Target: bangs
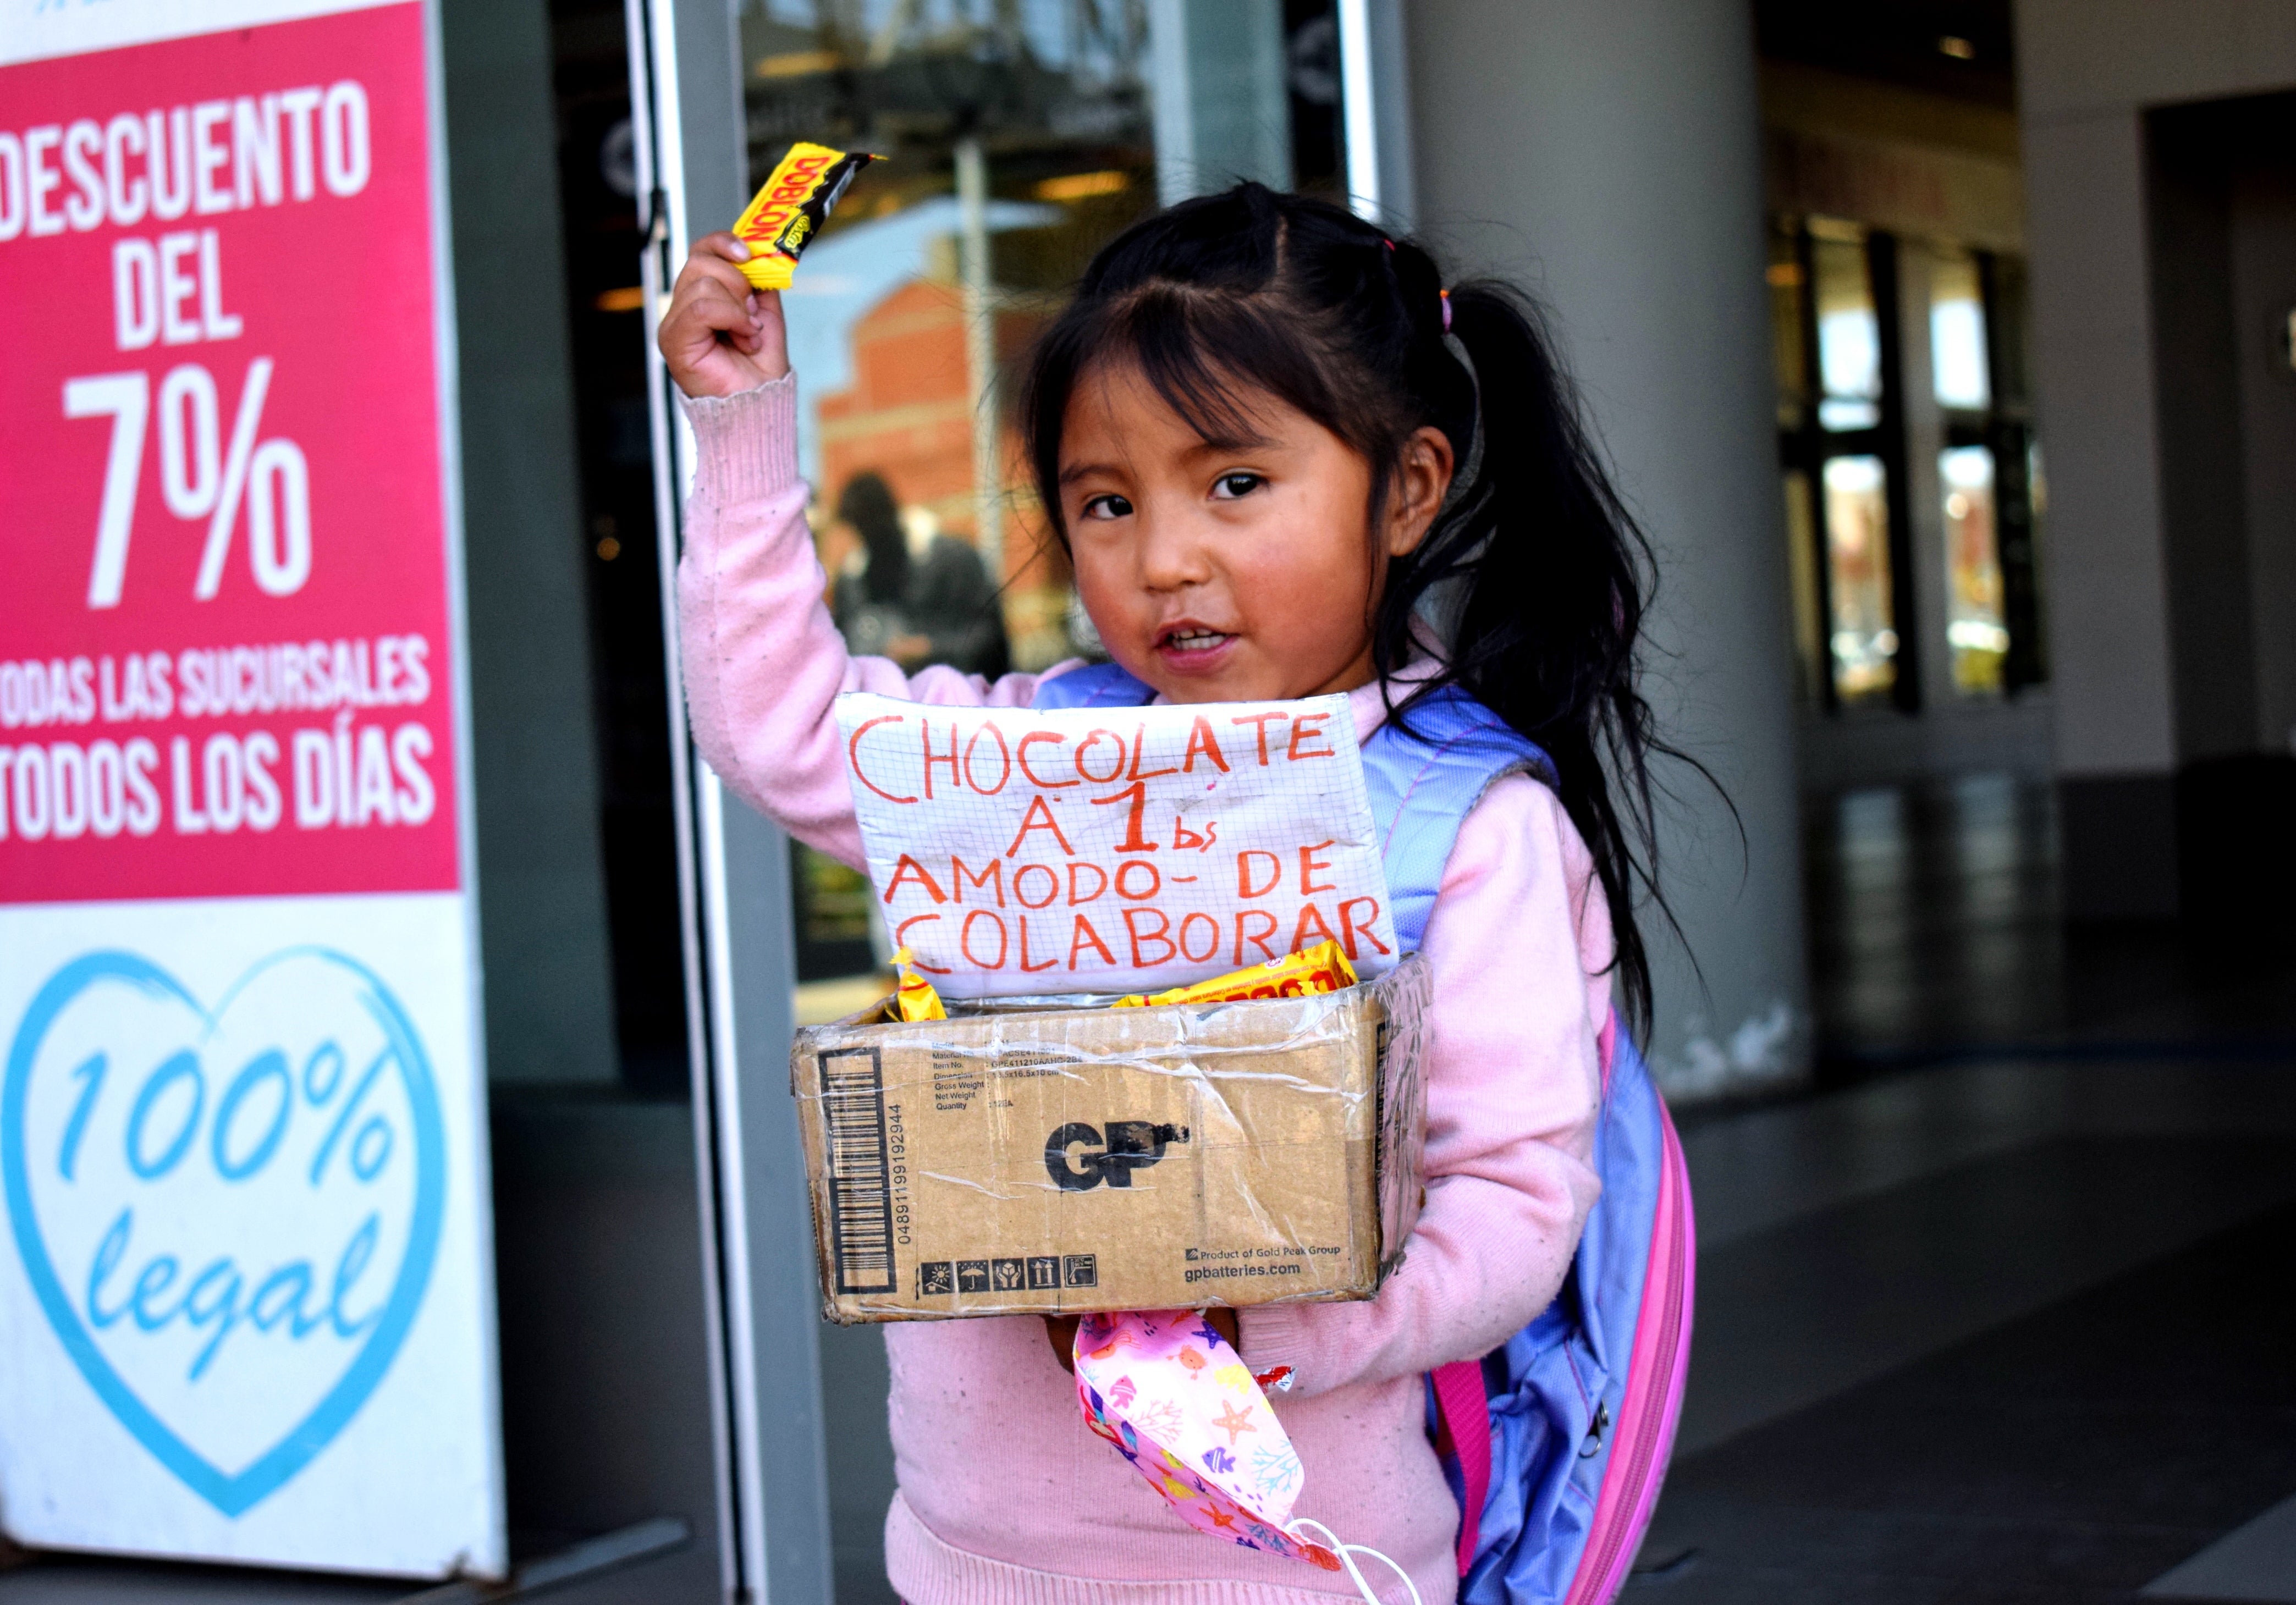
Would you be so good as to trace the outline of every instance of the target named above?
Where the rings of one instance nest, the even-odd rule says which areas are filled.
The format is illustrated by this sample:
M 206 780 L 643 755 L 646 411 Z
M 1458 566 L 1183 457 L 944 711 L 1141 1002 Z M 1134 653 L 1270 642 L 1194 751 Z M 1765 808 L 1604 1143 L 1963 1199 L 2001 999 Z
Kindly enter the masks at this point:
M 1172 411 L 1210 446 L 1246 445 L 1262 439 L 1255 397 L 1270 395 L 1345 438 L 1332 385 L 1296 318 L 1283 316 L 1259 300 L 1196 292 L 1167 283 L 1152 286 L 1114 306 L 1094 365 L 1132 364 Z
M 1075 389 L 1094 373 L 1134 368 L 1177 417 L 1210 446 L 1247 446 L 1267 438 L 1259 398 L 1272 396 L 1369 455 L 1376 442 L 1360 440 L 1327 370 L 1329 358 L 1308 332 L 1313 318 L 1281 306 L 1272 294 L 1201 290 L 1160 279 L 1100 301 L 1073 303 L 1039 346 L 1020 408 L 1031 465 L 1051 527 L 1064 542 L 1067 534 L 1058 494 L 1061 448 L 1068 405 Z

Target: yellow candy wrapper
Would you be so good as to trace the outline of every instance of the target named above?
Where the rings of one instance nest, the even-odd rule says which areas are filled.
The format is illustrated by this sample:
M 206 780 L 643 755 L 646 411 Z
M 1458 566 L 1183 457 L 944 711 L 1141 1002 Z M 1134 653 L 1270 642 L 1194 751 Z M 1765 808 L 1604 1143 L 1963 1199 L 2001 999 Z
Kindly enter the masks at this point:
M 895 954 L 898 980 L 894 999 L 898 1018 L 903 1021 L 934 1020 L 947 1019 L 946 1011 L 934 987 L 914 967 L 914 955 L 905 945 Z
M 1152 995 L 1130 995 L 1115 999 L 1113 1008 L 1223 1002 L 1336 992 L 1356 986 L 1359 978 L 1336 940 L 1327 940 L 1311 947 L 1221 977 Z
M 800 254 L 821 227 L 855 176 L 877 156 L 868 153 L 848 153 L 801 141 L 793 145 L 738 219 L 732 231 L 753 253 L 740 267 L 746 279 L 758 290 L 783 290 L 791 286 Z

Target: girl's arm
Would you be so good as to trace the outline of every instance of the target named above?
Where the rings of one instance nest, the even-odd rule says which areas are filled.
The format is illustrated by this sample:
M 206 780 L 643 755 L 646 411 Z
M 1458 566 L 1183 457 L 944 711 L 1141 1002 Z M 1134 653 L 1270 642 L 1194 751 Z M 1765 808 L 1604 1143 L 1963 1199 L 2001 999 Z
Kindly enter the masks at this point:
M 1537 1316 L 1558 1294 L 1600 1183 L 1589 1163 L 1601 1089 L 1596 1040 L 1609 1006 L 1610 923 L 1590 857 L 1554 792 L 1525 776 L 1496 783 L 1462 824 L 1422 946 L 1431 968 L 1436 1022 L 1428 1083 L 1427 1200 L 1400 1265 L 1373 1302 L 1260 1306 L 1241 1312 L 1244 1355 L 1256 1372 L 1290 1364 L 1296 1391 L 1308 1396 L 1356 1382 L 1385 1380 L 1489 1352 Z
M 863 862 L 833 707 L 838 693 L 855 690 L 939 704 L 1027 706 L 1038 676 L 1011 675 L 995 684 L 939 666 L 908 677 L 889 659 L 849 656 L 822 599 L 826 582 L 803 516 L 808 492 L 796 473 L 796 381 L 788 375 L 729 397 L 689 398 L 684 405 L 697 438 L 697 471 L 687 508 L 679 577 L 680 641 L 688 708 L 697 747 L 734 794 L 779 822 L 795 837 L 856 867 Z
M 688 706 L 697 747 L 730 790 L 807 842 L 856 867 L 863 862 L 832 706 L 838 693 L 857 689 L 933 703 L 1024 705 L 1030 700 L 1037 676 L 1010 676 L 995 684 L 937 667 L 911 678 L 887 659 L 850 658 L 822 599 L 826 584 L 803 516 L 808 493 L 796 471 L 796 381 L 786 362 L 778 295 L 751 291 L 734 265 L 747 251 L 727 233 L 698 242 L 679 281 L 659 338 L 697 438 L 696 474 L 687 508 L 679 573 L 680 645 Z

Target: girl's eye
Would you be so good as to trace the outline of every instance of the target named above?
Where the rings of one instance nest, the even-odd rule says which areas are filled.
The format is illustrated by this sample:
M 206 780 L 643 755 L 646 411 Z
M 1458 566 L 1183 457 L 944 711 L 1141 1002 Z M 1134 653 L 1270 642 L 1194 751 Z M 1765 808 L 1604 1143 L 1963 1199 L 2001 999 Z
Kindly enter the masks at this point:
M 1081 515 L 1084 519 L 1104 520 L 1120 519 L 1130 515 L 1134 510 L 1128 499 L 1119 495 L 1108 494 L 1089 497 L 1083 505 Z
M 1215 499 L 1239 499 L 1265 485 L 1266 481 L 1262 476 L 1249 472 L 1234 472 L 1220 476 L 1215 482 L 1212 492 Z

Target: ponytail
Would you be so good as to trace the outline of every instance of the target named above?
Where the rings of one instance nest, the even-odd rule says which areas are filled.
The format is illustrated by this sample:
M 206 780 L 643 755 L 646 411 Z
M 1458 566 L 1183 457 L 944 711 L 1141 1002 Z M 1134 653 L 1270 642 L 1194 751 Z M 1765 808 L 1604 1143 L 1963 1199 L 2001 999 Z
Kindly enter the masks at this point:
M 1445 666 L 1402 703 L 1398 715 L 1445 685 L 1456 684 L 1551 756 L 1562 804 L 1592 854 L 1608 904 L 1627 1017 L 1646 1038 L 1652 1017 L 1651 967 L 1635 913 L 1638 892 L 1657 899 L 1651 757 L 1668 749 L 1636 684 L 1636 651 L 1651 585 L 1648 543 L 1618 496 L 1588 437 L 1575 390 L 1559 364 L 1538 309 L 1513 286 L 1485 281 L 1451 287 L 1447 340 L 1475 392 L 1471 438 L 1453 443 L 1461 469 L 1444 511 L 1414 553 L 1392 565 L 1374 619 L 1374 663 L 1384 679 L 1418 655 L 1420 620 L 1431 622 L 1445 649 Z

